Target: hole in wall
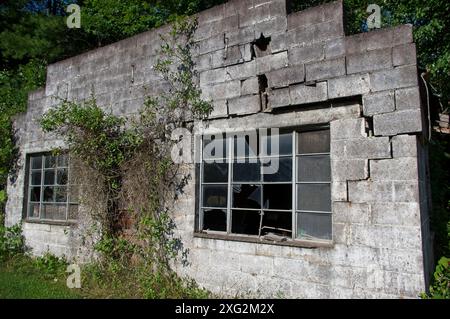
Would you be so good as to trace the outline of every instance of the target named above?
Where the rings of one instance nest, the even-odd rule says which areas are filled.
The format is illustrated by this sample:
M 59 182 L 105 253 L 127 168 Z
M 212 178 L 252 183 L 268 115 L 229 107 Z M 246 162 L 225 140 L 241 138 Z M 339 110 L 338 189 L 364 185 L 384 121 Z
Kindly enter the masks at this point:
M 271 37 L 265 37 L 262 32 L 260 36 L 260 37 L 252 42 L 251 45 L 251 50 L 252 58 L 254 58 L 266 56 L 271 54 L 270 50 L 268 50 L 271 41 Z
M 260 74 L 262 75 L 258 75 L 259 92 L 260 96 L 260 101 L 261 109 L 264 111 L 268 109 L 268 80 L 265 74 Z

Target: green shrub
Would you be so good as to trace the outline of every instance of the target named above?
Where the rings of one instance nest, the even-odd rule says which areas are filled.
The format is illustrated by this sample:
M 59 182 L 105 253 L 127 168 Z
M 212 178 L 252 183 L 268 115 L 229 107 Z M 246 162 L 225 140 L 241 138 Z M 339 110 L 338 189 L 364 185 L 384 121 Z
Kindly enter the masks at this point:
M 52 277 L 63 276 L 66 270 L 68 263 L 64 257 L 58 257 L 54 255 L 47 251 L 43 256 L 36 258 L 34 262 L 37 269 L 47 276 Z
M 6 227 L 0 224 L 0 260 L 3 260 L 15 255 L 23 253 L 25 249 L 25 245 L 24 238 L 22 234 L 22 229 L 21 224 L 17 224 L 10 227 Z
M 428 299 L 450 299 L 450 258 L 442 257 L 439 261 L 434 274 L 434 284 L 430 287 L 430 291 L 428 295 L 425 294 L 421 297 Z

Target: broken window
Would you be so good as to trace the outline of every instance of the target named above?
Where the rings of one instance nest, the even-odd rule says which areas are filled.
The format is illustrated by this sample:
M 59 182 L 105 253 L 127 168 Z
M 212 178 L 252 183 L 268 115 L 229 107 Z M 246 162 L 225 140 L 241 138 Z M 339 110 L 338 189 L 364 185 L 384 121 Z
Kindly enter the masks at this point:
M 78 207 L 78 198 L 75 185 L 70 184 L 68 156 L 65 154 L 55 156 L 48 154 L 40 154 L 38 155 L 30 155 L 28 165 L 29 169 L 28 174 L 27 197 L 27 218 L 45 220 L 54 220 L 63 221 L 76 219 Z
M 213 137 L 203 136 L 203 163 L 200 170 L 201 180 L 200 230 L 208 232 L 253 236 L 274 240 L 331 240 L 331 190 L 330 147 L 329 130 L 325 128 L 313 130 L 261 130 L 253 132 L 233 133 L 231 137 L 223 134 Z M 216 148 L 211 146 L 214 140 Z

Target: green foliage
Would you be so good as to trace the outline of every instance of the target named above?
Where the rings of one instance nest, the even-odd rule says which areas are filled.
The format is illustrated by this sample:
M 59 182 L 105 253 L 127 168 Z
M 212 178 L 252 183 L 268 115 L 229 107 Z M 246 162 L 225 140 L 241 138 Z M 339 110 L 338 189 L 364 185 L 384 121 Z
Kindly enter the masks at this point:
M 17 224 L 10 227 L 6 227 L 0 224 L 0 261 L 4 260 L 23 253 L 25 249 L 25 245 L 24 238 L 22 232 L 21 224 Z
M 65 258 L 56 256 L 48 252 L 46 252 L 43 256 L 37 257 L 34 261 L 36 268 L 48 277 L 52 278 L 57 277 L 63 277 L 65 273 L 68 264 Z
M 430 287 L 430 291 L 428 295 L 422 295 L 423 298 L 432 299 L 450 299 L 450 258 L 442 257 L 439 261 L 434 274 L 434 284 Z
M 102 173 L 109 174 L 114 176 L 118 167 L 129 158 L 130 154 L 141 143 L 141 139 L 133 131 L 125 129 L 125 119 L 104 112 L 96 103 L 95 99 L 93 98 L 80 105 L 70 101 L 64 101 L 58 108 L 48 111 L 43 117 L 40 124 L 45 132 L 55 131 L 64 136 L 74 155 L 81 156 L 88 165 Z M 110 187 L 117 188 L 116 184 Z

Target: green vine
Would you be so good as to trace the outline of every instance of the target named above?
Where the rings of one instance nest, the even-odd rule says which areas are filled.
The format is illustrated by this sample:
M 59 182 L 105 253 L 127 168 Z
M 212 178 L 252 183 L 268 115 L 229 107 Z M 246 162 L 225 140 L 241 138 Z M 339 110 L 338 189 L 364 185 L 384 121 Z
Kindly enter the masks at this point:
M 96 207 L 90 210 L 94 222 L 100 224 L 101 238 L 95 245 L 95 249 L 101 253 L 110 266 L 114 265 L 115 272 L 128 271 L 130 263 L 139 264 L 142 286 L 147 288 L 161 281 L 172 282 L 176 276 L 170 269 L 170 261 L 177 258 L 181 252 L 182 260 L 186 261 L 187 252 L 183 247 L 181 240 L 175 236 L 175 224 L 171 217 L 171 204 L 176 192 L 183 188 L 188 177 L 180 173 L 180 165 L 173 162 L 169 156 L 174 142 L 170 139 L 174 129 L 187 126 L 187 121 L 204 118 L 212 109 L 211 104 L 201 99 L 201 92 L 196 82 L 197 75 L 191 53 L 194 48 L 193 35 L 197 27 L 197 20 L 179 19 L 173 23 L 172 31 L 166 36 L 161 36 L 162 44 L 159 58 L 154 67 L 167 83 L 169 88 L 167 92 L 157 97 L 148 97 L 138 116 L 131 120 L 106 113 L 96 102 L 94 97 L 81 104 L 71 101 L 64 101 L 56 108 L 49 111 L 42 116 L 41 125 L 44 131 L 58 133 L 64 138 L 69 148 L 69 154 L 82 165 L 75 172 L 87 186 L 81 193 L 81 203 L 105 202 L 103 208 Z M 145 275 L 150 273 L 158 275 L 151 280 Z M 98 185 L 96 189 L 88 188 L 94 184 Z M 132 225 L 123 226 L 131 221 Z

